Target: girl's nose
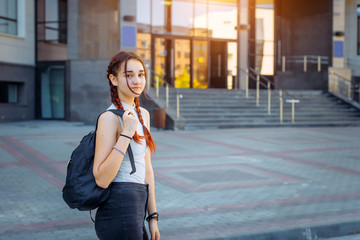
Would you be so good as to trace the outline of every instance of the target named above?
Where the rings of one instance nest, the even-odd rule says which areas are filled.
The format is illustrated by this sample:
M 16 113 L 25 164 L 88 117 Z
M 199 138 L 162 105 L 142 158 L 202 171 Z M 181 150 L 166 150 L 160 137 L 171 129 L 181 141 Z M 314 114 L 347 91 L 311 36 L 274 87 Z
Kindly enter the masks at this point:
M 135 76 L 132 78 L 132 82 L 135 83 L 140 83 L 141 81 L 140 77 L 136 76 Z

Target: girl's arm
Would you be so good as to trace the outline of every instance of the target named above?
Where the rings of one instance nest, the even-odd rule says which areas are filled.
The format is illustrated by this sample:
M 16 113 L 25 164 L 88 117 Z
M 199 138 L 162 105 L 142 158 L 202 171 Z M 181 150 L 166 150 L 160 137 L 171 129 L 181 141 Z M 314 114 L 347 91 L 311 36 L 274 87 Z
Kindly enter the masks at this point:
M 125 153 L 127 149 L 130 142 L 130 139 L 123 137 L 117 137 L 118 133 L 122 133 L 131 137 L 134 135 L 135 128 L 132 126 L 138 124 L 131 117 L 130 121 L 126 110 L 124 116 L 124 131 L 121 127 L 120 121 L 116 115 L 110 112 L 106 112 L 102 114 L 99 118 L 96 136 L 96 140 L 94 161 L 93 172 L 97 186 L 104 188 L 107 188 L 117 174 L 124 156 L 121 152 L 113 148 L 114 145 Z M 127 129 L 134 129 L 133 132 Z

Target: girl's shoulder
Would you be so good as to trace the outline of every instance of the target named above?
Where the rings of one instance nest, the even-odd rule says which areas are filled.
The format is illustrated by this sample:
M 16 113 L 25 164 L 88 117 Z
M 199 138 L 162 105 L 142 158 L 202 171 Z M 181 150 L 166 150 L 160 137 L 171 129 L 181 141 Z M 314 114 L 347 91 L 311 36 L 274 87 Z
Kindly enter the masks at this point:
M 115 114 L 109 111 L 106 111 L 102 113 L 99 117 L 99 118 L 98 122 L 102 124 L 106 124 L 106 125 L 108 124 L 115 125 L 116 127 L 118 120 L 119 122 L 118 118 L 119 117 Z

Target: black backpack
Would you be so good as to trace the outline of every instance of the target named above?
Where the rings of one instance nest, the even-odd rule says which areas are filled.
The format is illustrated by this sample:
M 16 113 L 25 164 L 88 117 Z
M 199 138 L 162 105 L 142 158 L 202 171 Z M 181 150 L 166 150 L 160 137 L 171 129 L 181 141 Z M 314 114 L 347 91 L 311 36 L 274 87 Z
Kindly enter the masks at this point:
M 110 193 L 109 188 L 105 189 L 97 186 L 95 180 L 93 173 L 93 168 L 95 148 L 95 144 L 97 125 L 99 117 L 97 118 L 95 130 L 84 136 L 80 143 L 72 153 L 69 161 L 67 167 L 66 183 L 62 191 L 64 200 L 72 209 L 76 208 L 81 211 L 93 210 L 97 208 L 106 201 Z M 132 167 L 132 173 L 136 171 L 134 161 L 133 154 L 130 145 L 127 150 L 129 155 Z M 108 110 L 117 115 L 122 116 L 125 110 Z

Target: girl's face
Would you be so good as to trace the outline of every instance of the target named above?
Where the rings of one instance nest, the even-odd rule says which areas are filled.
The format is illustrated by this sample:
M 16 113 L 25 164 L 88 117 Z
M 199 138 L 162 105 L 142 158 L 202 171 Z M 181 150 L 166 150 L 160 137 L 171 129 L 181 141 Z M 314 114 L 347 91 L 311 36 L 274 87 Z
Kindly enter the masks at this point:
M 127 61 L 127 68 L 125 73 L 125 63 L 122 64 L 118 72 L 116 77 L 112 74 L 111 80 L 113 85 L 117 86 L 118 91 L 120 99 L 129 98 L 139 97 L 144 90 L 146 81 L 145 76 L 145 71 L 141 62 L 135 59 L 131 59 Z

